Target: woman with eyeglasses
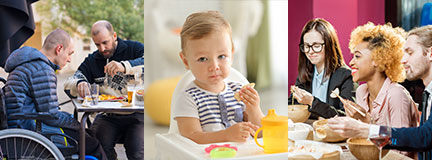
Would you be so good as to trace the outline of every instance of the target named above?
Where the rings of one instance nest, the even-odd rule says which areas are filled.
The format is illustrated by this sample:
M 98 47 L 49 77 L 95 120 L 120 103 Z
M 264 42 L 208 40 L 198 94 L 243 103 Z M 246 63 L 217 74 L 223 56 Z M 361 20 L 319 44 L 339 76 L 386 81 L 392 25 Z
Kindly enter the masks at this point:
M 345 115 L 343 104 L 339 99 L 330 97 L 331 92 L 337 88 L 340 92 L 341 97 L 352 101 L 355 94 L 355 84 L 352 79 L 351 70 L 346 65 L 344 61 L 335 29 L 329 22 L 323 19 L 317 18 L 309 21 L 304 27 L 301 34 L 299 49 L 298 72 L 298 76 L 295 83 L 295 86 L 291 86 L 292 93 L 288 99 L 289 104 L 291 104 L 294 97 L 296 103 L 305 104 L 309 106 L 308 110 L 312 113 L 310 119 L 316 119 L 319 117 L 328 118 L 338 115 Z

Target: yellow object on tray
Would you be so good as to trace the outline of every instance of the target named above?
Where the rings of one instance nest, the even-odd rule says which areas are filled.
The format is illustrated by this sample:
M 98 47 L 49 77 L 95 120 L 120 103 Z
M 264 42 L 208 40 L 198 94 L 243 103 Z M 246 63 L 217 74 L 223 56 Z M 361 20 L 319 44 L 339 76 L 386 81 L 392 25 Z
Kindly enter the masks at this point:
M 112 95 L 102 94 L 100 95 L 99 96 L 99 101 L 118 101 L 126 99 L 123 97 L 117 97 Z
M 258 129 L 255 133 L 254 138 L 257 145 L 263 148 L 265 153 L 277 153 L 288 152 L 288 117 L 286 116 L 280 116 L 276 114 L 274 109 L 269 109 L 268 112 L 267 116 L 261 119 L 261 121 L 262 127 Z M 258 133 L 262 130 L 263 132 L 263 139 L 264 145 L 259 144 L 257 140 Z
M 99 100 L 105 100 L 112 99 L 116 98 L 116 96 L 110 95 L 103 94 L 99 95 Z

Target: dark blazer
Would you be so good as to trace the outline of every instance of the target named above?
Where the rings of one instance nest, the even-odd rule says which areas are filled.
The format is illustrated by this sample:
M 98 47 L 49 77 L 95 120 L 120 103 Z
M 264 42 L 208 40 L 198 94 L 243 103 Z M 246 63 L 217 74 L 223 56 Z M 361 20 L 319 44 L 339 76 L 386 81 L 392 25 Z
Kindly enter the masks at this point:
M 427 120 L 423 124 L 423 120 L 422 122 L 419 127 L 403 128 L 392 128 L 391 144 L 386 146 L 385 148 L 392 149 L 407 151 L 414 151 L 419 152 L 419 160 L 432 160 L 432 113 Z M 423 113 L 421 118 L 423 119 Z
M 354 101 L 355 94 L 355 90 L 358 85 L 353 82 L 350 68 L 343 66 L 334 71 L 335 72 L 331 74 L 327 91 L 327 103 L 322 102 L 322 101 L 315 97 L 313 101 L 312 106 L 309 106 L 309 111 L 312 113 L 310 118 L 315 119 L 319 116 L 326 118 L 330 118 L 336 115 L 345 115 L 344 111 L 343 104 L 338 98 L 330 98 L 330 94 L 334 89 L 339 88 L 340 96 L 344 98 L 349 100 Z M 300 88 L 312 93 L 312 82 L 310 81 L 305 83 L 301 83 L 297 77 L 295 85 Z M 292 104 L 292 93 L 288 99 L 288 104 Z M 295 103 L 299 103 L 296 100 Z M 313 80 L 313 73 L 312 78 Z

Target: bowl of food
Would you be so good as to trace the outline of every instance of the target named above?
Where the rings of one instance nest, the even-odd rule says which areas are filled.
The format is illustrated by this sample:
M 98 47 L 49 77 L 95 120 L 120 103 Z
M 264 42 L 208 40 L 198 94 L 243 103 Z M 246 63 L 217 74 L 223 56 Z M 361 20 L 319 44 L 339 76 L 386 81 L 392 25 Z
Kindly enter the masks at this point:
M 378 160 L 379 158 L 379 149 L 370 141 L 366 138 L 349 138 L 347 141 L 348 147 L 353 156 L 360 160 Z M 382 153 L 382 157 L 383 157 L 390 151 L 388 150 L 383 150 Z
M 144 101 L 144 89 L 139 89 L 141 90 L 137 90 L 136 93 L 136 100 L 139 101 Z
M 321 119 L 323 120 L 318 120 L 313 123 L 313 127 L 315 132 L 315 136 L 316 140 L 326 142 L 338 142 L 346 140 L 347 139 L 340 136 L 340 135 L 336 133 L 331 129 L 327 126 L 328 119 Z
M 303 123 L 293 123 L 289 118 L 288 123 L 288 138 L 292 140 L 313 140 L 313 127 L 307 124 Z
M 308 110 L 308 106 L 306 105 L 288 105 L 288 119 L 290 119 L 294 122 L 296 123 L 299 122 L 306 122 L 308 119 L 311 113 Z

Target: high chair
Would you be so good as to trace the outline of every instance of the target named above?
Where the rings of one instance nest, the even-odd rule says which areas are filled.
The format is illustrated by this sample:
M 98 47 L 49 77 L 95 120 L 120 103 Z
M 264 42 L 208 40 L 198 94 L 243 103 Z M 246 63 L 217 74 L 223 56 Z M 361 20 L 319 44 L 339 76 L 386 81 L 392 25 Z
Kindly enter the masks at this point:
M 205 148 L 212 144 L 198 144 L 191 140 L 187 138 L 180 135 L 178 129 L 177 122 L 173 118 L 172 112 L 179 94 L 185 89 L 185 87 L 194 80 L 193 74 L 188 70 L 182 77 L 178 83 L 173 93 L 171 107 L 170 123 L 170 127 L 168 133 L 160 134 L 155 134 L 155 139 L 156 155 L 155 159 L 171 160 L 180 159 L 210 159 L 210 155 L 205 153 Z M 212 143 L 217 145 L 226 144 L 230 144 L 238 148 L 236 155 L 237 156 L 229 159 L 244 160 L 259 160 L 263 159 L 282 160 L 286 160 L 289 153 L 264 154 L 263 149 L 256 145 L 254 140 L 252 139 L 245 142 L 234 142 Z M 239 72 L 231 67 L 231 72 L 227 80 L 234 81 L 240 83 L 244 85 L 249 83 L 245 77 Z M 262 138 L 257 140 L 262 144 Z

